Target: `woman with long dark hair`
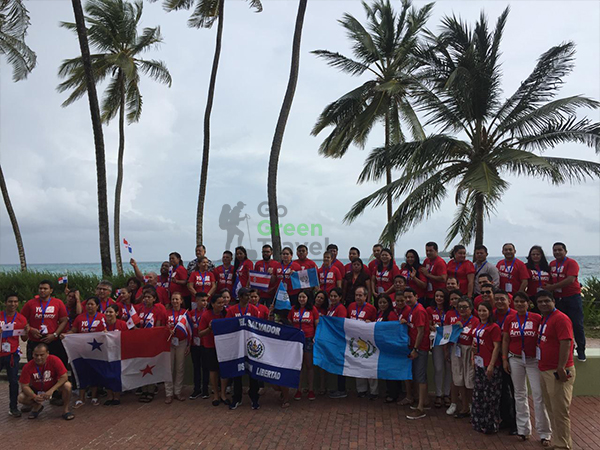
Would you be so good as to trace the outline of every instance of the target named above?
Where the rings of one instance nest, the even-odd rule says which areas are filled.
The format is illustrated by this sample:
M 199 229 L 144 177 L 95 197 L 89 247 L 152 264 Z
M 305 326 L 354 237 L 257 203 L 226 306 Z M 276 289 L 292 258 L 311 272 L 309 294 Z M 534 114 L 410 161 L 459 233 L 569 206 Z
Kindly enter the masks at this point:
M 400 272 L 393 259 L 393 255 L 390 249 L 382 249 L 380 255 L 380 260 L 377 265 L 376 269 L 372 274 L 371 284 L 373 288 L 373 295 L 386 294 L 391 294 L 394 290 L 394 278 L 401 273 Z
M 421 303 L 423 303 L 426 293 L 427 283 L 427 279 L 420 271 L 421 264 L 419 255 L 417 251 L 413 249 L 409 249 L 405 254 L 405 261 L 400 268 L 400 275 L 405 277 L 407 286 L 415 290 Z
M 342 298 L 345 305 L 348 305 L 354 301 L 355 291 L 358 287 L 363 287 L 367 289 L 368 293 L 368 298 L 372 298 L 371 279 L 367 271 L 368 269 L 360 258 L 355 258 L 351 264 L 351 271 L 344 275 L 342 286 Z
M 530 271 L 531 277 L 529 280 L 527 287 L 527 294 L 531 300 L 533 300 L 538 291 L 544 290 L 546 285 L 550 284 L 550 277 L 551 269 L 544 252 L 541 246 L 537 245 L 533 245 L 530 250 L 527 257 L 526 267 Z
M 233 290 L 232 294 L 235 299 L 236 297 L 236 291 L 238 287 L 249 287 L 249 271 L 253 270 L 254 266 L 251 260 L 248 259 L 247 250 L 242 246 L 235 247 L 234 277 Z
M 450 393 L 452 380 L 451 365 L 450 361 L 446 359 L 443 345 L 434 346 L 432 341 L 432 350 L 436 396 L 434 406 L 439 409 L 444 403 L 447 408 L 451 405 Z M 449 293 L 443 289 L 436 289 L 434 293 L 434 304 L 428 307 L 427 310 L 430 322 L 431 338 L 434 339 L 437 327 L 443 327 L 446 315 L 450 309 Z

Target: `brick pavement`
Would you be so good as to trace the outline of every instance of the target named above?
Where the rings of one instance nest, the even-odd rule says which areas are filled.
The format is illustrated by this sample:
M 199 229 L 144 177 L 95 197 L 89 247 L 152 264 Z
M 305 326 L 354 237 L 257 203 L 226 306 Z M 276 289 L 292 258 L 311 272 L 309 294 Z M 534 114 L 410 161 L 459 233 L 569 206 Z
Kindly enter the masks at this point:
M 20 420 L 8 416 L 8 383 L 0 382 L 0 401 L 3 411 L 0 415 L 0 427 L 5 442 L 10 442 L 22 449 L 42 448 L 52 450 L 123 448 L 156 449 L 273 449 L 288 448 L 324 450 L 329 449 L 361 449 L 452 450 L 459 449 L 522 450 L 542 448 L 537 437 L 524 443 L 504 433 L 494 436 L 485 436 L 473 431 L 467 419 L 459 420 L 447 416 L 442 409 L 432 409 L 426 419 L 411 422 L 404 417 L 408 408 L 385 404 L 380 400 L 359 399 L 351 394 L 347 399 L 333 400 L 319 396 L 316 401 L 293 401 L 290 409 L 282 410 L 277 403 L 277 394 L 270 389 L 261 400 L 261 409 L 253 412 L 245 395 L 243 406 L 231 412 L 223 405 L 214 408 L 209 400 L 177 401 L 170 405 L 165 404 L 162 390 L 151 404 L 141 404 L 133 394 L 124 395 L 122 405 L 116 407 L 92 406 L 88 404 L 75 412 L 77 418 L 70 422 L 62 420 L 56 407 L 47 406 L 37 420 L 28 420 L 25 414 Z M 575 449 L 596 450 L 600 448 L 600 427 L 597 420 L 600 415 L 600 397 L 576 397 L 572 406 L 572 426 Z

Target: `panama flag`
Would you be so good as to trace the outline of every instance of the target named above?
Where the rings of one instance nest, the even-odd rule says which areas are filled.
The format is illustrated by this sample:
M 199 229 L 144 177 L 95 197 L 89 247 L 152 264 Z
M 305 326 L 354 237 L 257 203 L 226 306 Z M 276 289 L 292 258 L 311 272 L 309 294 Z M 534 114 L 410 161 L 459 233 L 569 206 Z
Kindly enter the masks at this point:
M 312 287 L 319 287 L 319 280 L 318 273 L 316 268 L 311 268 L 309 269 L 300 271 L 292 273 L 291 276 L 292 285 L 293 289 L 304 289 Z
M 249 275 L 250 285 L 253 288 L 265 291 L 268 290 L 270 284 L 271 278 L 271 274 L 257 271 L 249 271 Z
M 275 310 L 291 310 L 292 308 L 288 293 L 287 292 L 285 284 L 282 282 L 280 282 L 275 299 L 276 303 L 275 304 Z
M 456 324 L 452 325 L 446 325 L 437 327 L 433 345 L 436 346 L 444 345 L 448 343 L 457 343 L 462 330 L 461 324 Z
M 131 255 L 132 252 L 132 248 L 131 246 L 126 239 L 123 239 L 123 243 L 125 248 L 126 248 Z
M 68 276 L 66 275 L 61 277 L 58 280 L 58 284 L 68 284 Z
M 172 381 L 170 352 L 169 331 L 163 327 L 158 328 L 92 333 L 78 333 L 65 335 L 63 343 L 79 387 L 84 388 L 91 386 L 103 386 L 116 392 L 120 392 L 155 383 Z
M 407 326 L 396 321 L 390 322 L 376 322 L 368 323 L 361 321 L 335 317 L 321 316 L 319 320 L 314 347 L 314 363 L 328 372 L 340 375 L 361 378 L 374 378 L 396 380 L 412 380 L 412 362 L 408 357 L 410 352 Z
M 129 329 L 133 329 L 134 328 L 139 324 L 141 320 L 138 314 L 133 305 L 132 304 L 128 313 L 128 317 L 126 323 Z
M 14 322 L 10 323 L 3 323 L 2 326 L 1 331 L 2 331 L 1 335 L 1 339 L 7 339 L 11 337 L 24 335 L 25 334 L 23 329 L 19 329 L 15 330 L 14 327 Z

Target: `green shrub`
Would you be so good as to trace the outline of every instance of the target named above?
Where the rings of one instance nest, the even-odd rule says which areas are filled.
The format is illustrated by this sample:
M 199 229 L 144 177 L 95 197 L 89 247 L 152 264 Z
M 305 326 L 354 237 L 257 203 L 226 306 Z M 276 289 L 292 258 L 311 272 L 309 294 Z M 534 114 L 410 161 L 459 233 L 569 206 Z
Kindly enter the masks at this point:
M 595 327 L 600 326 L 600 279 L 594 276 L 590 276 L 583 280 L 582 285 L 583 308 L 585 325 Z

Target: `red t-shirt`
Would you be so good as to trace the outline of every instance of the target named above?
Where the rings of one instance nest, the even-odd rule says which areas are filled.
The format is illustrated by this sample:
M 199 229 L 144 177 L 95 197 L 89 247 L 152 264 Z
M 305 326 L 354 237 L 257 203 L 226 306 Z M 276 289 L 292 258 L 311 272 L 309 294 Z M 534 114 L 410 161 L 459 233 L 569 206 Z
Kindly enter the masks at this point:
M 375 279 L 374 290 L 375 294 L 383 293 L 387 293 L 393 286 L 395 276 L 400 275 L 400 270 L 396 265 L 392 265 L 392 269 L 384 268 L 380 271 L 376 265 L 376 270 L 371 274 Z
M 415 290 L 418 298 L 424 298 L 426 294 L 426 288 L 420 287 L 416 282 L 412 276 L 410 270 L 407 268 L 401 268 L 399 274 L 405 277 L 407 281 L 407 286 Z M 416 278 L 427 283 L 426 277 L 422 273 L 418 272 Z
M 418 348 L 419 350 L 428 351 L 430 346 L 429 337 L 430 328 L 429 323 L 429 318 L 426 310 L 421 304 L 416 303 L 414 307 L 407 306 L 402 314 L 402 318 L 407 321 L 408 331 L 410 342 L 410 347 L 414 349 L 418 332 L 418 327 L 424 327 L 424 333 L 420 344 Z
M 97 312 L 94 316 L 89 315 L 85 312 L 77 316 L 73 323 L 72 329 L 77 333 L 100 332 L 106 330 L 105 316 L 101 312 Z
M 446 314 L 444 322 L 444 325 L 452 325 L 458 322 L 459 320 L 459 315 L 456 309 L 452 308 Z
M 238 304 L 234 305 L 230 305 L 227 309 L 226 318 L 230 318 L 246 316 L 259 317 L 259 312 L 256 306 L 249 303 L 244 309 Z
M 155 287 L 160 303 L 166 306 L 170 305 L 170 300 L 168 290 L 158 284 Z M 142 287 L 138 289 L 138 290 L 135 297 L 137 299 L 141 299 L 142 297 L 143 291 L 143 287 Z
M 187 310 L 181 307 L 179 311 L 176 311 L 170 308 L 166 312 L 166 325 L 170 331 L 174 329 L 176 324 L 181 320 L 183 320 L 179 318 L 187 313 Z M 186 339 L 191 341 L 192 336 L 186 336 L 186 334 L 180 327 L 175 330 L 174 336 L 181 342 L 186 340 Z M 190 326 L 192 325 L 190 322 Z M 184 319 L 187 320 L 187 318 Z
M 122 320 L 118 319 L 114 322 L 116 323 L 112 325 L 106 324 L 106 331 L 113 331 L 117 330 L 120 331 L 124 331 L 128 330 L 128 327 L 126 322 Z
M 208 310 L 208 308 L 201 317 L 198 328 L 200 332 L 208 328 L 211 321 L 224 318 L 224 315 L 216 315 L 212 309 Z M 213 331 L 212 330 L 205 335 L 201 337 L 201 345 L 206 348 L 215 348 L 215 343 Z
M 329 294 L 332 289 L 338 286 L 338 282 L 341 282 L 342 276 L 339 270 L 335 266 L 326 268 L 323 266 L 318 269 L 318 273 L 320 286 L 320 289 L 325 290 Z
M 292 324 L 292 326 L 299 328 L 304 332 L 306 338 L 312 338 L 315 336 L 316 322 L 319 318 L 319 314 L 316 308 L 313 307 L 311 310 L 307 310 L 304 308 L 299 309 L 295 305 L 288 314 L 288 319 Z M 299 316 L 302 312 L 302 317 Z
M 509 308 L 505 314 L 500 314 L 497 309 L 493 309 L 493 313 L 496 319 L 496 322 L 501 329 L 503 329 L 505 321 L 506 322 L 511 317 L 515 315 L 516 315 L 516 310 L 513 309 L 509 307 Z
M 176 292 L 180 292 L 183 297 L 189 296 L 190 294 L 186 286 L 175 283 L 173 280 L 182 281 L 180 280 L 188 281 L 188 273 L 186 269 L 183 265 L 179 265 L 173 269 L 171 277 L 169 284 L 169 291 L 171 295 Z
M 236 289 L 237 281 L 239 281 L 241 287 L 247 287 L 249 280 L 249 271 L 253 270 L 254 266 L 251 260 L 247 259 L 242 262 L 237 269 L 236 274 L 236 281 L 234 281 L 234 290 Z
M 344 273 L 343 271 L 342 276 L 343 277 L 347 274 L 352 272 L 352 262 L 351 262 L 345 265 Z M 371 277 L 371 272 L 368 265 L 364 265 L 363 263 L 363 269 L 366 274 L 370 277 Z
M 515 315 L 506 319 L 502 331 L 508 334 L 510 339 L 509 344 L 509 351 L 514 354 L 520 356 L 524 349 L 526 357 L 535 357 L 537 343 L 538 331 L 542 317 L 538 314 L 529 312 L 525 315 Z M 520 331 L 523 326 L 523 332 Z
M 338 304 L 338 305 L 334 307 L 330 307 L 327 312 L 327 316 L 334 317 L 340 317 L 344 318 L 348 317 L 347 309 L 346 308 L 343 304 L 339 303 Z
M 19 336 L 12 336 L 5 339 L 2 338 L 2 329 L 5 324 L 13 324 L 13 330 L 24 330 L 27 323 L 27 319 L 20 313 L 16 312 L 12 315 L 7 315 L 5 311 L 0 314 L 0 357 L 10 356 L 8 355 L 15 353 L 19 347 Z M 10 351 L 6 352 L 2 351 L 2 347 L 5 343 L 9 343 L 10 347 Z
M 473 303 L 474 304 L 473 313 L 476 317 L 480 317 L 478 315 L 478 308 L 481 303 L 483 303 L 483 298 L 481 294 L 475 297 Z
M 472 316 L 463 322 L 459 316 L 455 322 L 463 325 L 463 327 L 459 339 L 458 343 L 462 345 L 472 345 L 473 337 L 473 331 L 480 323 L 479 318 Z M 448 313 L 446 320 L 448 320 Z
M 167 312 L 165 307 L 160 303 L 155 303 L 151 309 L 146 307 L 142 302 L 141 304 L 135 305 L 135 307 L 141 320 L 140 324 L 140 328 L 151 328 L 155 326 L 158 321 L 160 321 L 162 325 L 160 326 L 166 326 L 167 320 Z
M 317 264 L 313 261 L 307 258 L 303 260 L 297 259 L 293 262 L 296 263 L 300 266 L 301 270 L 306 270 L 312 268 L 318 269 L 316 268 L 318 268 Z
M 222 289 L 226 289 L 232 292 L 233 290 L 234 272 L 233 265 L 230 265 L 228 269 L 225 269 L 223 265 L 221 265 L 214 269 L 213 273 L 215 274 L 217 281 L 217 291 L 221 291 Z
M 47 333 L 42 334 L 53 334 L 57 329 L 59 324 L 59 320 L 68 315 L 65 305 L 61 300 L 54 298 L 42 302 L 38 295 L 29 301 L 22 307 L 21 313 L 27 320 L 31 328 L 38 329 L 41 333 L 43 324 L 47 329 Z M 40 342 L 32 337 L 32 333 L 29 333 L 29 339 L 34 342 Z
M 254 306 L 256 307 L 258 311 L 258 315 L 257 317 L 261 319 L 268 320 L 269 314 L 269 309 L 266 305 L 262 304 L 258 304 Z
M 548 317 L 542 317 L 540 322 L 539 335 L 539 343 L 541 358 L 538 362 L 539 371 L 555 370 L 558 368 L 560 344 L 560 340 L 571 340 L 568 360 L 565 367 L 573 367 L 573 355 L 574 347 L 572 323 L 568 316 L 561 312 L 555 309 Z
M 500 343 L 502 339 L 501 336 L 501 329 L 497 324 L 493 323 L 486 326 L 480 325 L 473 330 L 473 338 L 476 345 L 474 354 L 483 358 L 484 367 L 486 368 L 490 365 L 494 347 L 494 342 Z M 497 366 L 501 366 L 501 358 L 499 354 L 494 365 Z
M 255 263 L 254 270 L 263 273 L 268 273 L 270 268 L 274 274 L 276 269 L 280 264 L 272 259 L 267 262 L 263 260 L 258 261 Z M 274 282 L 274 278 L 271 278 L 268 291 L 258 290 L 260 297 L 264 299 L 269 299 L 273 297 L 273 289 L 277 287 Z
M 59 378 L 67 372 L 66 368 L 60 359 L 53 355 L 49 355 L 44 366 L 37 366 L 34 359 L 30 360 L 23 368 L 19 380 L 20 384 L 28 384 L 33 389 L 38 392 L 41 391 L 45 392 L 52 388 L 57 382 Z
M 198 271 L 193 271 L 188 278 L 188 282 L 192 284 L 196 292 L 203 292 L 208 294 L 211 289 L 217 282 L 216 277 L 214 273 L 209 271 L 201 273 Z
M 426 308 L 430 322 L 433 323 L 434 327 L 443 326 L 444 322 L 445 322 L 445 318 L 449 312 L 441 310 L 434 306 L 430 306 Z
M 380 260 L 378 259 L 373 259 L 373 260 L 369 262 L 367 266 L 370 274 L 372 275 L 375 274 L 378 265 Z
M 397 305 L 395 308 L 396 312 L 399 318 L 406 312 L 404 311 L 410 310 L 410 308 L 409 306 L 405 304 L 403 308 L 399 308 Z
M 377 317 L 377 311 L 375 307 L 369 303 L 365 303 L 362 307 L 358 307 L 355 301 L 348 306 L 347 311 L 347 318 L 358 320 L 366 321 L 368 320 L 372 322 L 376 321 Z M 357 315 L 357 309 L 358 311 L 358 318 Z
M 293 295 L 297 294 L 302 290 L 298 289 L 292 289 L 292 285 L 291 276 L 292 271 L 296 272 L 302 270 L 300 266 L 296 262 L 292 262 L 287 265 L 282 264 L 284 263 L 279 263 L 274 270 L 275 275 L 277 279 L 277 286 L 282 280 L 285 285 L 288 295 Z
M 397 321 L 399 320 L 399 316 L 396 312 L 392 310 L 388 315 L 387 320 L 384 320 L 390 322 Z M 376 322 L 380 322 L 384 321 L 383 312 L 378 310 Z
M 515 258 L 510 263 L 503 259 L 498 262 L 496 266 L 499 273 L 499 288 L 509 293 L 517 293 L 523 280 L 529 279 L 531 275 L 529 270 L 521 260 Z
M 535 296 L 538 291 L 543 289 L 545 285 L 550 284 L 550 274 L 543 270 L 539 269 L 528 269 L 530 273 L 530 279 L 528 283 L 527 290 L 527 295 L 531 297 Z
M 447 275 L 447 268 L 446 263 L 439 255 L 436 259 L 432 260 L 428 258 L 425 259 L 423 265 L 429 272 L 431 275 L 438 276 Z M 445 282 L 443 281 L 438 282 L 428 281 L 427 284 L 426 294 L 427 298 L 434 298 L 434 294 L 435 290 L 445 288 Z
M 459 289 L 464 295 L 468 295 L 468 280 L 467 276 L 471 274 L 475 274 L 476 270 L 472 262 L 468 260 L 463 261 L 462 263 L 458 263 L 453 259 L 448 262 L 446 268 L 448 276 L 453 276 L 458 279 L 459 285 Z
M 581 287 L 578 280 L 579 266 L 577 262 L 571 258 L 566 257 L 563 262 L 558 264 L 556 260 L 552 261 L 550 264 L 552 283 L 553 284 L 560 282 L 569 276 L 574 276 L 575 280 L 570 285 L 554 291 L 554 296 L 557 298 L 561 298 L 573 296 L 581 293 Z

